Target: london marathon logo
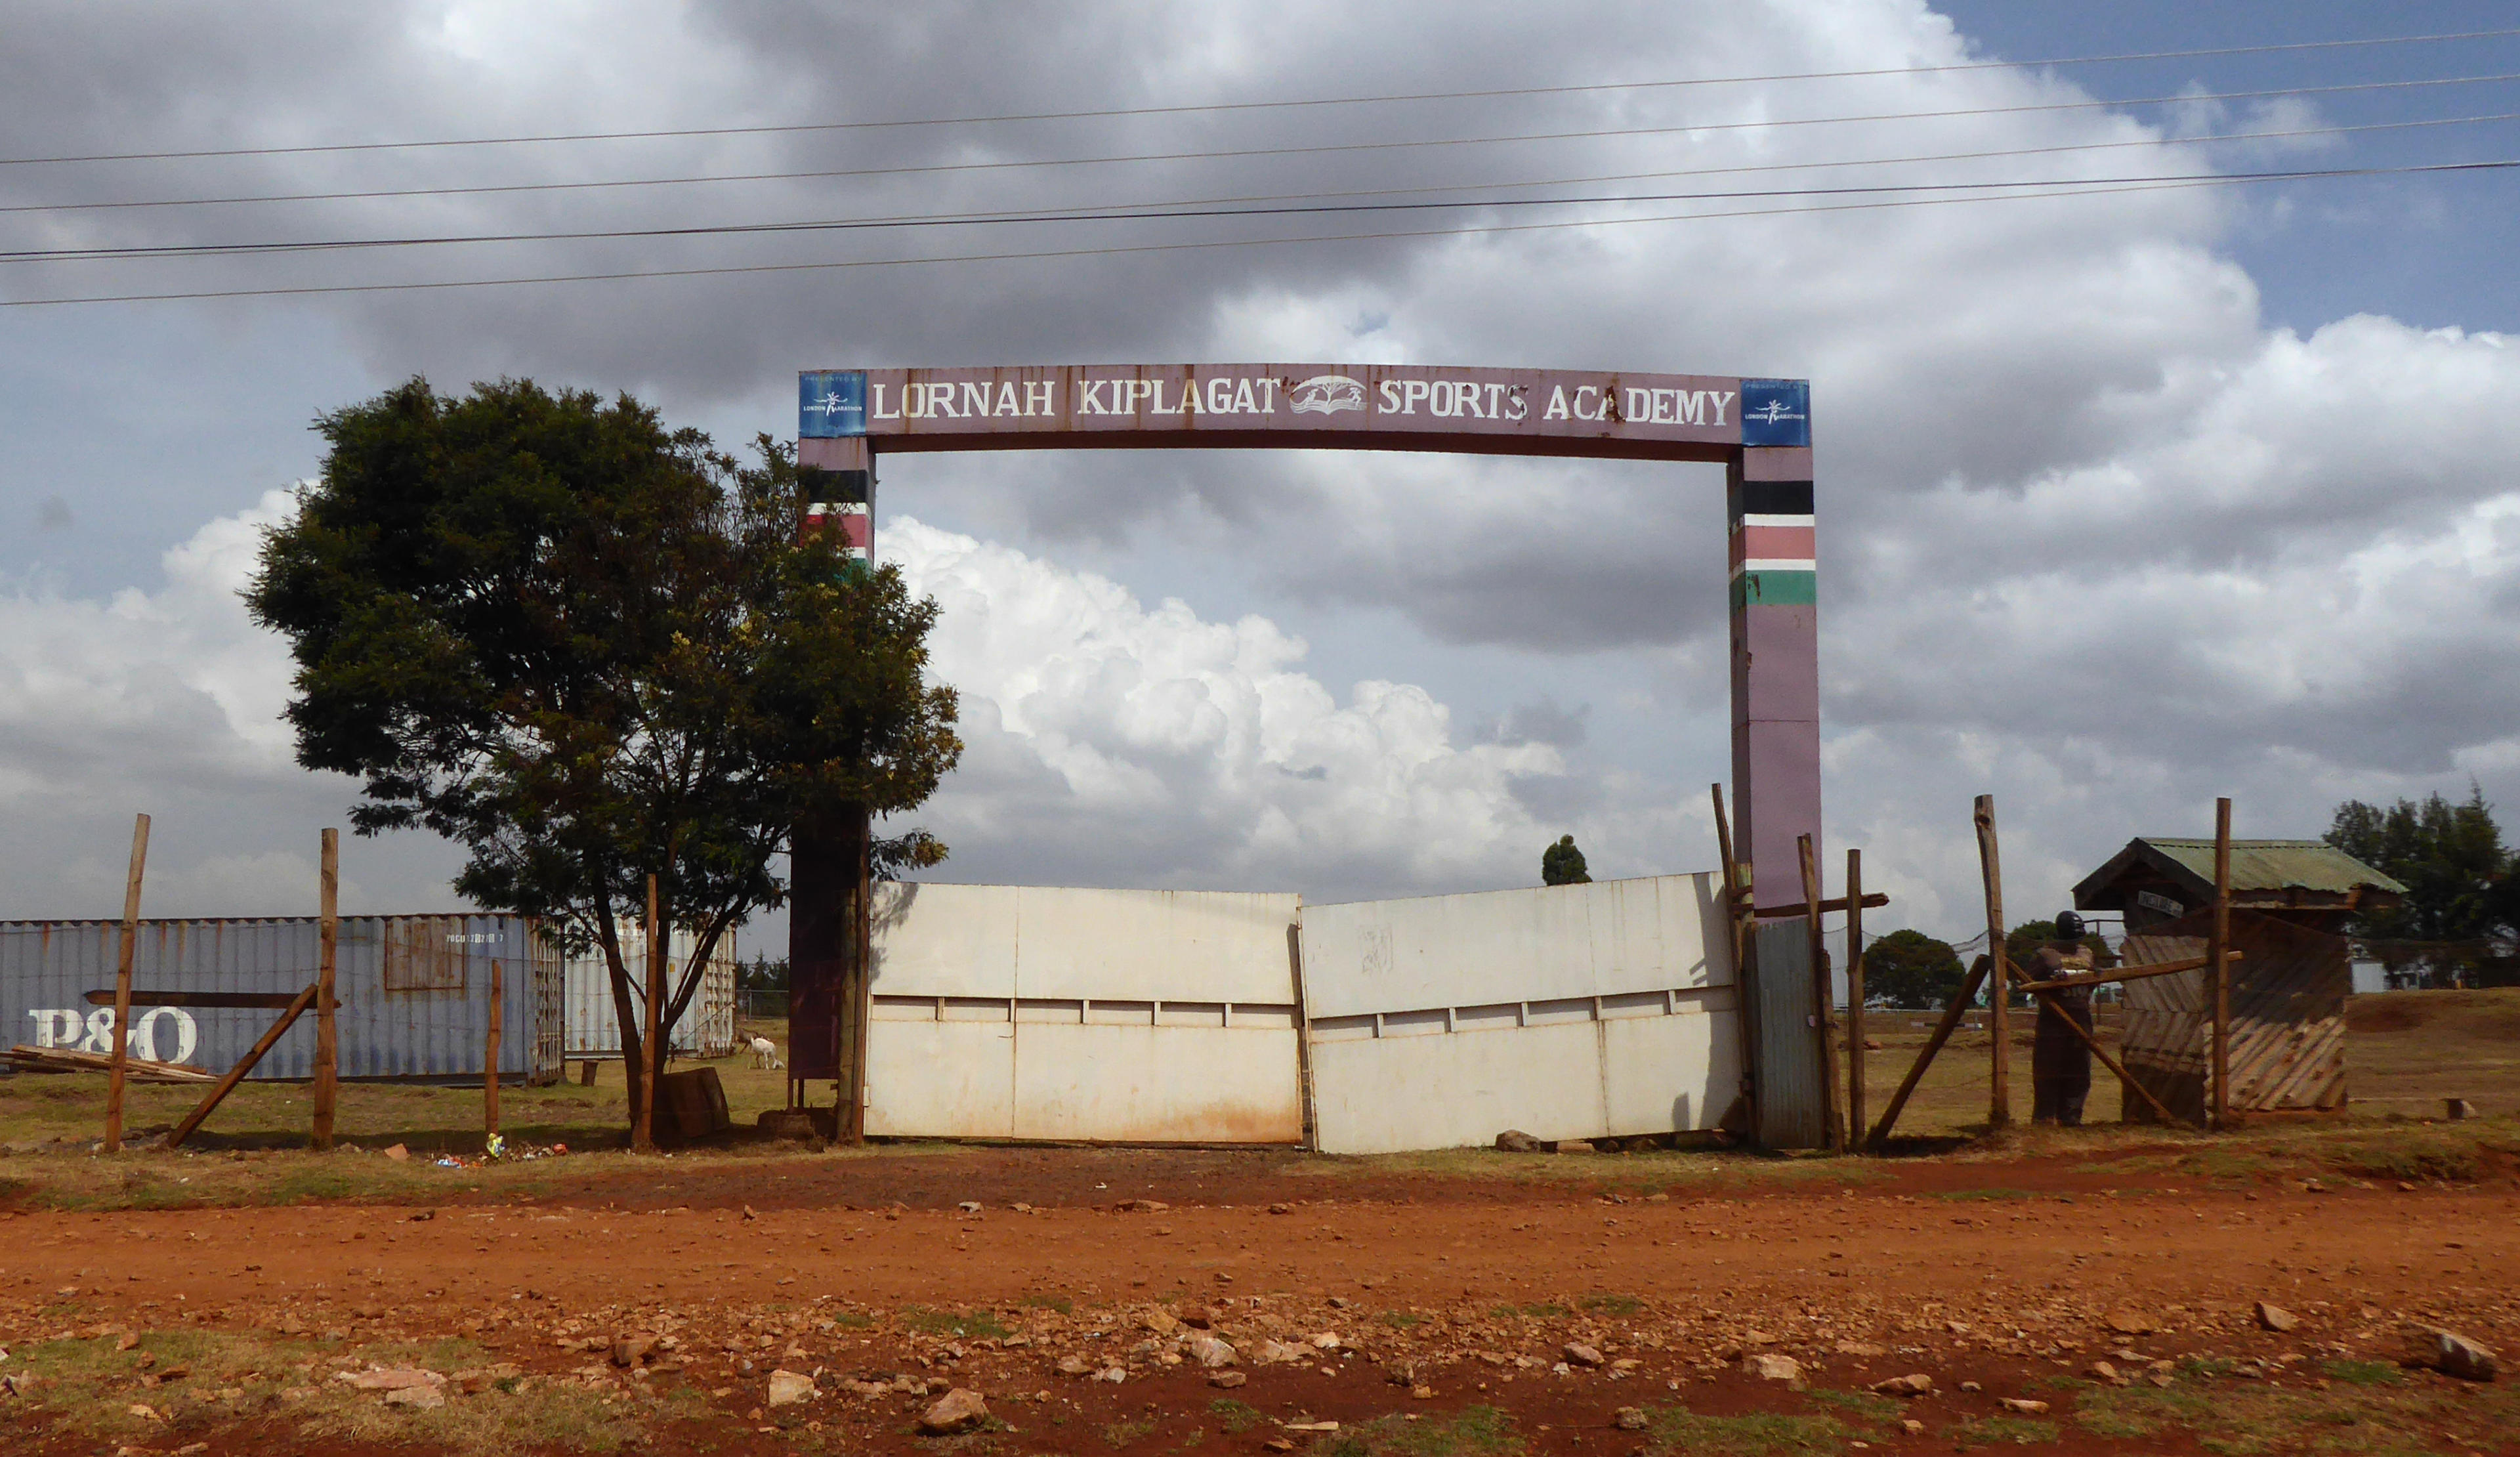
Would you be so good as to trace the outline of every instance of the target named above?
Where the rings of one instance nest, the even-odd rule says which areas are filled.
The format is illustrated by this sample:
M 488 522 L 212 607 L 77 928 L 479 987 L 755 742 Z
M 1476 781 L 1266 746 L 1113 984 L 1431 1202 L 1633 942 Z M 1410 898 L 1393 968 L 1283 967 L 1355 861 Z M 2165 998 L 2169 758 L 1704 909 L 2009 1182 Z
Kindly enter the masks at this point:
M 1289 395 L 1291 413 L 1316 413 L 1330 415 L 1344 411 L 1364 411 L 1367 407 L 1366 386 L 1350 376 L 1331 374 L 1312 377 L 1294 386 Z
M 1755 422 L 1772 427 L 1791 422 L 1799 422 L 1807 419 L 1807 412 L 1793 409 L 1788 402 L 1780 398 L 1772 398 L 1764 404 L 1748 411 L 1742 417 L 1745 422 Z

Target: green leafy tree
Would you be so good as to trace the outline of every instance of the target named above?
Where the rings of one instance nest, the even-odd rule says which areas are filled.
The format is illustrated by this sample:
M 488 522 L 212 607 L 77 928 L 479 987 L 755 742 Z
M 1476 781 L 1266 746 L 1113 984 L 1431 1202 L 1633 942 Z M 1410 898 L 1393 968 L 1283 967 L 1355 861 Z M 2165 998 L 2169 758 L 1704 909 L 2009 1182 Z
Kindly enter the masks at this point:
M 2475 786 L 2465 802 L 2452 803 L 2437 793 L 2420 801 L 2403 798 L 2387 808 L 2350 799 L 2335 809 L 2325 842 L 2404 884 L 2408 889 L 2400 907 L 2360 916 L 2353 928 L 2393 971 L 2413 967 L 2464 981 L 2486 963 L 2506 960 L 2500 954 L 2520 928 L 2520 883 L 2490 805 Z
M 1910 928 L 1885 934 L 1863 950 L 1867 998 L 1879 997 L 1897 1006 L 1918 1008 L 1947 1003 L 1958 994 L 1964 979 L 1964 970 L 1954 946 Z
M 798 540 L 800 479 L 789 453 L 764 436 L 755 463 L 742 467 L 695 430 L 669 430 L 640 402 L 503 381 L 450 398 L 418 380 L 319 420 L 329 454 L 290 521 L 268 531 L 247 600 L 255 620 L 287 637 L 296 665 L 289 716 L 300 763 L 360 782 L 351 821 L 360 834 L 426 827 L 468 849 L 456 888 L 481 907 L 542 917 L 564 942 L 605 952 L 637 1109 L 642 1051 L 631 987 L 647 975 L 623 964 L 621 927 L 640 918 L 652 875 L 664 924 L 692 932 L 692 957 L 669 978 L 659 1024 L 675 1024 L 723 933 L 787 894 L 772 867 L 797 819 L 816 814 L 902 812 L 923 801 L 960 755 L 954 694 L 923 679 L 934 602 L 911 600 L 896 569 L 865 570 L 826 537 Z M 885 866 L 941 860 L 944 848 L 916 831 L 879 848 Z
M 1576 845 L 1571 835 L 1565 835 L 1558 842 L 1545 848 L 1542 858 L 1542 872 L 1545 886 L 1552 887 L 1579 884 L 1589 884 L 1591 880 L 1583 853 Z

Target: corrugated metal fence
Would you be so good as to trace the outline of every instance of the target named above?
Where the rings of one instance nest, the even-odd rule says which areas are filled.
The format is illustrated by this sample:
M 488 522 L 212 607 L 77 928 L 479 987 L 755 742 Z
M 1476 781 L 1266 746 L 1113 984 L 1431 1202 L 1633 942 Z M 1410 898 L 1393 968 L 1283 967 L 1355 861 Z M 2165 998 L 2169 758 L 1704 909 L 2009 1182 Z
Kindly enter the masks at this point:
M 340 1075 L 345 1078 L 477 1078 L 482 1075 L 492 961 L 504 968 L 502 1076 L 539 1080 L 557 1076 L 561 1066 L 562 970 L 560 955 L 519 916 L 341 917 L 337 961 Z M 114 921 L 0 922 L 0 1025 L 11 1042 L 110 1052 L 113 1010 L 88 1004 L 87 993 L 113 988 L 121 926 Z M 294 993 L 315 980 L 320 956 L 320 923 L 310 917 L 252 920 L 155 920 L 139 923 L 133 987 L 150 991 Z M 247 1051 L 278 1015 L 269 1011 L 135 1007 L 130 1045 L 135 1056 L 225 1070 Z M 302 1016 L 252 1072 L 256 1079 L 302 1079 L 312 1076 L 316 1023 Z
M 722 935 L 703 971 L 701 984 L 665 1040 L 675 1057 L 721 1058 L 734 1053 L 738 956 L 734 933 Z M 566 1016 L 566 1056 L 571 1059 L 616 1060 L 623 1054 L 607 959 L 599 948 L 567 958 L 565 977 Z M 643 1017 L 647 940 L 642 929 L 625 925 L 618 930 L 625 965 L 630 974 L 633 1017 Z M 687 931 L 675 931 L 669 939 L 669 993 L 692 956 L 696 938 Z

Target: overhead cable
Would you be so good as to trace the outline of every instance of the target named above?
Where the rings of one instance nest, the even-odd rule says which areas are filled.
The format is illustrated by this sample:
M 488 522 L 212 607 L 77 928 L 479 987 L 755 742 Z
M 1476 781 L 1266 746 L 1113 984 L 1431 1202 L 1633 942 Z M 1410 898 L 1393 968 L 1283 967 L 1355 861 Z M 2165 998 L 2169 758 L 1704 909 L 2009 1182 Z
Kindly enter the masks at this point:
M 55 156 L 0 159 L 0 166 L 265 157 L 610 141 L 654 140 L 1094 119 L 1523 97 L 1830 79 L 1850 79 L 2330 50 L 2497 39 L 2520 35 L 2520 26 L 2469 31 L 2113 54 L 2020 61 L 1996 60 L 1928 66 L 1525 87 L 954 116 L 441 139 Z

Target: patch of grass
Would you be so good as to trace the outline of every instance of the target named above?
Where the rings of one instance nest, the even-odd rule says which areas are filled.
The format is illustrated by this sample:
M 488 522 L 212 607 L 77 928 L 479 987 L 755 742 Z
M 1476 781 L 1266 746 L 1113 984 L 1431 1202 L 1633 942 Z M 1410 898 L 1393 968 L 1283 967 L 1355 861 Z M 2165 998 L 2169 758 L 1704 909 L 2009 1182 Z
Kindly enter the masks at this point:
M 1804 1393 L 1808 1401 L 1834 1408 L 1849 1417 L 1878 1425 L 1896 1421 L 1903 1414 L 1903 1405 L 1895 1399 L 1865 1391 L 1815 1389 Z
M 1101 1438 L 1108 1446 L 1115 1449 L 1124 1448 L 1142 1439 L 1153 1432 L 1157 1424 L 1152 1418 L 1106 1423 L 1100 1430 Z
M 2343 1172 L 2361 1177 L 2410 1182 L 2474 1182 L 2484 1171 L 2475 1141 L 2435 1137 L 2399 1137 L 2339 1148 L 2330 1153 L 2328 1162 Z
M 1523 1316 L 1536 1319 L 1561 1319 L 1572 1313 L 1566 1306 L 1551 1302 L 1535 1302 L 1520 1306 L 1518 1312 L 1510 1304 L 1500 1309 L 1507 1315 L 1518 1313 Z
M 1051 1310 L 1062 1315 L 1069 1314 L 1073 1312 L 1073 1301 L 1065 1297 L 1036 1294 L 1025 1297 L 1020 1302 L 1024 1307 Z
M 2029 1445 L 2056 1442 L 2061 1434 L 2058 1424 L 2035 1419 L 2005 1415 L 1969 1419 L 1949 1430 L 1948 1434 L 1958 1449 L 2001 1444 Z
M 1765 1457 L 1769 1454 L 1837 1452 L 1856 1434 L 1832 1417 L 1760 1413 L 1731 1417 L 1703 1416 L 1676 1406 L 1654 1410 L 1649 1419 L 1647 1452 L 1655 1457 L 1707 1454 L 1711 1457 Z
M 1313 1449 L 1323 1457 L 1511 1457 L 1524 1449 L 1510 1415 L 1493 1406 L 1471 1406 L 1450 1415 L 1412 1422 L 1395 1415 L 1383 1416 L 1333 1435 Z
M 849 1329 L 869 1329 L 874 1323 L 873 1317 L 864 1313 L 847 1311 L 832 1312 L 829 1317 L 836 1326 Z
M 1208 1404 L 1207 1411 L 1216 1417 L 1229 1434 L 1238 1434 L 1261 1423 L 1262 1415 L 1256 1408 L 1244 1402 L 1229 1398 L 1217 1398 Z
M 2321 1368 L 2324 1374 L 2336 1381 L 2359 1387 L 2401 1386 L 2405 1380 L 2403 1371 L 2387 1362 L 2342 1358 L 2326 1361 Z
M 1932 1192 L 1929 1197 L 1949 1202 L 1966 1202 L 2027 1200 L 2037 1197 L 2030 1192 L 2011 1188 L 1990 1187 L 1974 1189 Z
M 899 1315 L 900 1322 L 910 1329 L 926 1335 L 964 1339 L 1002 1339 L 1013 1334 L 988 1310 L 971 1310 L 963 1312 L 939 1311 L 913 1306 L 903 1308 Z
M 1414 1313 L 1396 1310 L 1384 1310 L 1375 1317 L 1379 1322 L 1396 1330 L 1408 1330 L 1423 1323 L 1424 1317 Z
M 1586 1312 L 1615 1317 L 1635 1316 L 1645 1309 L 1643 1300 L 1632 1296 L 1616 1294 L 1600 1294 L 1582 1298 L 1577 1303 Z

